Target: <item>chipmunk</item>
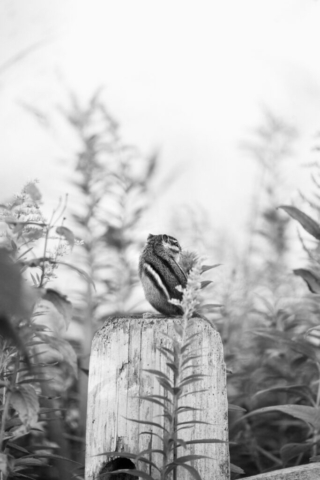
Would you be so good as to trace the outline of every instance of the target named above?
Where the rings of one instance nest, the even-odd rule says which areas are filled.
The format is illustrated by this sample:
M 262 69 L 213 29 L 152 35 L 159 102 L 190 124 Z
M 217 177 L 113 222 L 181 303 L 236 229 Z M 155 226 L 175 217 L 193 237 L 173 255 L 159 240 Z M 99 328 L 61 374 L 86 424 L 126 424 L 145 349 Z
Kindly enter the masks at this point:
M 180 286 L 185 289 L 187 282 L 187 275 L 184 270 L 179 264 L 181 249 L 179 242 L 173 237 L 165 234 L 161 235 L 153 235 L 149 234 L 145 247 L 140 257 L 139 266 L 139 274 L 144 290 L 146 298 L 153 307 L 162 314 L 169 316 L 175 316 L 183 314 L 182 308 L 169 302 L 170 299 L 182 300 L 182 293 L 175 287 Z

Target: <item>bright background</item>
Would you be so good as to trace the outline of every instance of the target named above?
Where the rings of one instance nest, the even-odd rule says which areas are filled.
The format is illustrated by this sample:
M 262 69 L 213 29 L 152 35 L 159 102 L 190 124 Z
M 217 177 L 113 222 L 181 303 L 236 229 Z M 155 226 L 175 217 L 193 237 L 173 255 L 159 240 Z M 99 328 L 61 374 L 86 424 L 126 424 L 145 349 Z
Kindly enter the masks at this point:
M 52 2 L 39 0 L 0 0 L 0 121 L 1 201 L 20 190 L 27 179 L 39 178 L 47 209 L 54 208 L 59 197 L 68 191 L 67 177 L 74 147 L 71 137 L 60 128 L 57 108 L 68 104 L 68 91 L 73 91 L 85 102 L 99 86 L 104 88 L 103 96 L 110 111 L 120 124 L 124 140 L 137 146 L 146 154 L 158 148 L 161 155 L 161 176 L 173 175 L 177 179 L 155 204 L 150 219 L 149 232 L 162 233 L 172 208 L 187 205 L 207 207 L 213 225 L 233 235 L 245 230 L 250 214 L 252 194 L 256 178 L 256 163 L 240 147 L 240 143 L 251 138 L 253 129 L 263 123 L 263 109 L 267 108 L 296 127 L 299 133 L 294 159 L 289 161 L 283 193 L 283 204 L 293 202 L 298 191 L 307 185 L 308 172 L 300 166 L 316 157 L 312 151 L 320 125 L 320 67 L 319 56 L 320 34 L 320 3 L 312 0 L 204 0 L 200 1 L 172 0 L 153 1 L 147 0 L 56 0 Z M 46 116 L 55 118 L 53 124 L 46 125 Z M 39 123 L 29 111 L 37 112 Z

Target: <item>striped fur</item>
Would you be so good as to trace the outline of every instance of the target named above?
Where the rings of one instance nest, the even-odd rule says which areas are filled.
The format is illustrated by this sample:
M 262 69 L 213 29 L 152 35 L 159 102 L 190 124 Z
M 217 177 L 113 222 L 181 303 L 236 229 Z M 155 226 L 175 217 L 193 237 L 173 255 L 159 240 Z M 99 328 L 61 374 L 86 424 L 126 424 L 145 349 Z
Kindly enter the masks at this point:
M 145 262 L 143 266 L 143 267 L 146 271 L 147 276 L 149 276 L 155 284 L 157 288 L 159 288 L 164 294 L 167 299 L 170 300 L 170 296 L 168 291 L 166 287 L 158 274 L 151 265 L 146 262 Z
M 187 278 L 186 274 L 178 263 L 181 248 L 177 240 L 173 237 L 166 235 L 149 235 L 147 243 L 141 255 L 139 265 L 139 273 L 146 297 L 153 307 L 161 313 L 171 316 L 180 315 L 183 313 L 181 308 L 168 302 L 171 299 L 182 300 L 182 293 L 175 288 L 178 286 L 186 287 Z

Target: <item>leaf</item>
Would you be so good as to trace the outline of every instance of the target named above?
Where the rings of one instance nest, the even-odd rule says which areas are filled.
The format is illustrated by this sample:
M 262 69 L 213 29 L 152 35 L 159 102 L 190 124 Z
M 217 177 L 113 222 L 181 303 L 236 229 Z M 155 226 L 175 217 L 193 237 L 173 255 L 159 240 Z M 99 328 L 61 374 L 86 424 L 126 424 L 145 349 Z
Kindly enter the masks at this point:
M 182 361 L 181 365 L 181 369 L 183 369 L 183 366 L 184 368 L 186 364 L 193 360 L 200 358 L 202 358 L 202 355 L 191 355 L 187 357 Z
M 156 399 L 162 400 L 171 404 L 172 404 L 172 403 L 171 399 L 163 395 L 152 395 L 148 396 L 148 397 Z
M 303 212 L 298 209 L 298 208 L 291 206 L 281 206 L 277 208 L 279 208 L 283 210 L 290 215 L 293 219 L 297 220 L 304 229 L 305 230 L 315 238 L 320 241 L 320 227 L 318 223 L 313 219 Z
M 253 411 L 243 416 L 240 420 L 250 417 L 257 414 L 267 413 L 276 411 L 284 413 L 301 420 L 311 425 L 315 428 L 320 428 L 320 408 L 302 405 L 296 405 L 288 404 L 290 405 L 274 406 L 266 407 L 259 409 Z
M 9 441 L 8 441 L 6 445 L 8 446 L 6 447 L 9 447 L 18 451 L 24 453 L 28 455 L 30 452 L 24 448 L 13 443 Z
M 200 375 L 195 374 L 186 379 L 185 379 L 179 384 L 179 388 L 181 389 L 187 385 L 203 380 L 204 375 L 198 374 Z
M 172 359 L 169 356 L 169 355 L 174 356 L 174 351 L 168 348 L 164 347 L 159 347 L 158 350 L 160 352 L 167 358 L 170 360 Z
M 285 466 L 291 459 L 292 459 L 296 457 L 302 453 L 304 453 L 308 451 L 312 448 L 313 444 L 309 443 L 310 444 L 302 443 L 290 443 L 283 446 L 280 451 L 281 458 Z
M 38 287 L 38 283 L 32 273 L 30 273 L 33 283 L 33 285 L 37 288 Z
M 150 369 L 143 369 L 143 371 L 147 372 L 162 378 L 168 381 L 168 382 L 172 382 L 171 381 L 170 377 L 161 371 L 160 370 Z
M 152 449 L 148 448 L 148 449 L 143 450 L 137 454 L 136 459 L 138 462 L 142 456 L 143 458 L 143 455 L 153 453 L 158 453 L 164 456 L 165 456 L 165 452 L 163 450 L 157 449 Z M 158 467 L 154 467 L 158 470 L 160 469 Z
M 166 418 L 169 422 L 170 423 L 174 422 L 173 421 L 173 416 L 169 413 L 168 409 L 164 414 L 160 414 L 153 417 L 155 418 L 159 418 L 158 417 L 162 418 Z
M 138 398 L 142 400 L 143 400 L 159 405 L 165 409 L 166 408 L 165 404 L 160 401 L 160 400 L 152 398 L 153 397 L 143 396 L 139 396 Z
M 246 412 L 247 410 L 239 406 L 232 404 L 229 403 L 228 405 L 228 409 L 231 411 L 235 411 Z
M 56 228 L 56 232 L 59 236 L 60 235 L 65 238 L 66 242 L 67 241 L 71 248 L 71 250 L 73 249 L 75 241 L 75 238 L 73 233 L 69 228 L 62 226 L 60 226 Z
M 176 389 L 176 390 L 172 387 L 170 383 L 163 379 L 158 377 L 156 377 L 160 385 L 167 391 L 173 394 L 177 394 L 180 389 Z
M 198 373 L 194 373 L 196 374 L 192 374 L 183 378 L 182 381 L 183 382 L 187 380 L 192 379 L 200 380 L 209 376 L 210 375 Z
M 230 464 L 230 470 L 232 473 L 243 474 L 246 472 L 241 468 L 231 463 Z
M 70 459 L 70 458 L 55 454 L 50 453 L 38 452 L 34 454 L 30 454 L 21 458 L 25 459 L 32 458 L 40 459 L 40 458 L 59 459 L 67 461 L 77 465 L 82 466 L 82 464 L 74 460 Z M 61 409 L 57 409 L 55 410 L 61 411 Z
M 30 428 L 36 424 L 38 420 L 39 407 L 39 403 L 37 394 L 35 388 L 31 385 L 22 385 L 12 391 L 10 399 L 11 406 L 16 410 L 21 421 L 25 426 Z
M 214 265 L 202 265 L 201 268 L 201 274 L 211 269 L 217 268 L 218 267 L 222 265 L 220 264 L 216 264 Z
M 306 269 L 297 269 L 293 270 L 293 272 L 296 276 L 300 276 L 306 283 L 308 287 L 311 292 L 316 294 L 320 294 L 320 280 L 315 274 L 310 271 Z
M 180 396 L 180 399 L 187 396 L 191 394 L 194 395 L 194 394 L 203 393 L 208 391 L 208 389 L 198 389 L 200 390 L 195 390 L 188 392 L 185 393 Z
M 177 408 L 176 411 L 178 414 L 183 412 L 190 411 L 200 411 L 203 409 L 194 407 L 186 406 L 181 406 Z
M 280 392 L 290 393 L 307 398 L 308 400 L 312 399 L 312 393 L 308 385 L 292 385 L 290 386 L 282 386 L 272 387 L 265 389 L 259 391 L 254 394 L 254 396 L 262 395 L 266 393 L 282 393 Z
M 29 384 L 34 383 L 47 382 L 51 380 L 52 379 L 46 378 L 39 378 L 33 377 L 31 378 L 25 379 L 17 382 L 17 385 L 25 384 L 25 383 Z
M 213 282 L 209 280 L 207 281 L 202 281 L 200 285 L 201 290 L 202 289 L 206 288 L 209 284 L 213 283 Z
M 42 466 L 46 465 L 46 463 L 36 458 L 30 458 L 22 457 L 16 460 L 15 461 L 15 465 L 18 466 Z
M 174 462 L 177 463 L 183 463 L 196 460 L 208 458 L 211 459 L 213 458 L 205 455 L 203 455 L 190 454 L 185 456 L 175 458 Z
M 191 425 L 200 424 L 207 425 L 211 425 L 211 423 L 209 422 L 197 420 L 188 420 L 190 421 L 178 422 L 177 421 L 177 425 L 181 426 L 182 425 Z
M 60 294 L 58 291 L 51 289 L 46 289 L 44 294 L 42 296 L 43 299 L 48 301 L 52 303 L 65 320 L 67 326 L 68 326 L 71 320 L 72 316 L 72 305 L 65 295 Z
M 166 428 L 160 424 L 153 422 L 139 420 L 130 418 L 124 417 L 127 420 L 143 425 L 147 425 L 157 427 L 165 431 L 166 431 Z
M 217 439 L 206 439 L 208 438 L 204 439 L 190 440 L 185 442 L 187 446 L 188 445 L 197 444 L 222 443 L 228 443 L 228 441 Z
M 178 375 L 179 374 L 179 370 L 177 366 L 173 363 L 171 362 L 167 362 L 166 364 L 174 373 Z

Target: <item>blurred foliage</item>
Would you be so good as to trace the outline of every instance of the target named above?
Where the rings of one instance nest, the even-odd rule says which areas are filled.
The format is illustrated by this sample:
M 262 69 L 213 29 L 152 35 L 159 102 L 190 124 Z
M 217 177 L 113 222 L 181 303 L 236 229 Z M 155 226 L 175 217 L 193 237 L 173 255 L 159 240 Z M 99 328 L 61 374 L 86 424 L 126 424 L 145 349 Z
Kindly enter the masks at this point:
M 78 140 L 78 151 L 73 163 L 74 169 L 72 180 L 75 186 L 76 205 L 72 205 L 75 232 L 83 240 L 82 249 L 77 251 L 76 261 L 81 263 L 96 285 L 96 292 L 91 292 L 91 320 L 94 330 L 105 315 L 132 310 L 134 300 L 132 299 L 133 289 L 137 284 L 138 278 L 136 264 L 136 258 L 145 240 L 140 237 L 139 222 L 149 207 L 152 197 L 152 188 L 157 166 L 157 154 L 144 158 L 136 148 L 123 142 L 120 136 L 118 126 L 105 107 L 98 92 L 90 101 L 87 106 L 82 107 L 74 96 L 70 107 L 64 114 Z M 87 305 L 88 291 L 79 291 L 79 308 L 83 311 L 83 302 Z
M 63 225 L 65 205 L 59 205 L 49 221 L 44 218 L 40 209 L 41 195 L 35 182 L 28 182 L 20 195 L 16 195 L 11 201 L 0 206 L 0 391 L 0 466 L 1 478 L 58 478 L 65 479 L 76 476 L 75 464 L 70 467 L 71 453 L 65 436 L 68 429 L 65 421 L 68 410 L 68 395 L 78 373 L 76 352 L 63 336 L 72 317 L 72 306 L 68 299 L 57 291 L 47 287 L 48 282 L 55 278 L 59 264 L 68 265 L 62 257 L 70 252 L 76 242 L 71 231 Z M 86 276 L 78 267 L 68 266 Z
M 70 163 L 73 184 L 77 193 L 69 228 L 64 223 L 65 204 L 60 204 L 50 220 L 44 218 L 40 210 L 41 194 L 33 181 L 8 204 L 1 205 L 0 238 L 0 335 L 1 347 L 0 370 L 0 469 L 4 478 L 18 478 L 24 475 L 30 478 L 80 478 L 77 464 L 66 463 L 64 457 L 83 464 L 88 364 L 92 336 L 107 316 L 135 311 L 138 307 L 137 258 L 145 239 L 141 237 L 141 222 L 153 201 L 158 162 L 157 156 L 144 157 L 132 146 L 123 143 L 116 123 L 97 94 L 83 107 L 73 96 L 69 109 L 62 111 L 68 126 L 78 143 L 77 153 Z M 318 221 L 320 215 L 318 165 L 314 165 L 313 179 L 315 190 L 310 198 L 302 195 L 303 209 L 286 205 L 281 207 L 287 164 L 292 157 L 295 130 L 271 114 L 266 112 L 265 123 L 244 146 L 256 161 L 258 179 L 249 226 L 249 240 L 244 253 L 239 253 L 233 241 L 216 232 L 210 222 L 210 213 L 200 213 L 192 206 L 182 213 L 172 211 L 172 224 L 180 242 L 218 262 L 232 257 L 234 263 L 223 267 L 218 281 L 204 291 L 204 303 L 222 303 L 221 311 L 212 315 L 223 341 L 227 366 L 231 372 L 228 378 L 228 393 L 230 404 L 239 406 L 229 411 L 231 462 L 251 475 L 319 459 L 320 368 L 319 349 L 320 343 L 319 314 L 320 273 L 319 262 L 320 256 Z M 57 268 L 67 266 L 71 278 L 71 270 L 76 271 L 78 280 L 69 282 L 73 308 L 65 296 L 49 286 L 47 282 L 58 281 Z M 290 237 L 290 216 L 298 223 L 301 246 L 307 256 L 306 265 L 292 264 Z M 72 255 L 69 263 L 61 259 L 66 254 Z
M 289 206 L 280 207 L 280 192 L 283 187 L 286 170 L 284 160 L 292 155 L 292 144 L 296 135 L 293 129 L 271 115 L 267 114 L 264 128 L 258 130 L 256 141 L 248 147 L 257 160 L 261 171 L 261 182 L 256 195 L 250 233 L 251 237 L 243 263 L 233 275 L 232 284 L 239 282 L 243 285 L 242 294 L 233 295 L 231 290 L 225 296 L 224 308 L 222 312 L 224 320 L 220 327 L 225 347 L 226 361 L 233 371 L 228 380 L 228 393 L 230 402 L 244 408 L 248 414 L 230 411 L 230 439 L 237 444 L 230 447 L 232 461 L 245 470 L 247 476 L 308 462 L 311 457 L 316 458 L 319 451 L 319 425 L 316 419 L 320 405 L 319 386 L 319 342 L 309 335 L 319 324 L 319 299 L 308 292 L 288 268 L 290 245 L 288 232 L 290 216 L 296 219 L 307 232 L 317 238 L 316 224 L 297 208 Z M 306 280 L 302 273 L 306 269 L 297 269 L 294 273 Z
M 88 370 L 91 344 L 94 333 L 108 315 L 127 314 L 136 306 L 135 289 L 138 284 L 137 257 L 145 240 L 140 237 L 139 222 L 149 207 L 152 196 L 151 192 L 155 173 L 157 168 L 157 154 L 144 158 L 136 148 L 123 142 L 120 135 L 118 125 L 109 113 L 97 92 L 86 106 L 81 106 L 76 97 L 72 96 L 69 110 L 63 110 L 63 114 L 78 143 L 77 152 L 72 164 L 73 168 L 72 182 L 75 187 L 76 204 L 72 208 L 74 230 L 83 242 L 74 254 L 73 261 L 84 269 L 92 280 L 95 286 L 85 281 L 75 283 L 72 294 L 74 305 L 73 321 L 78 325 L 81 333 L 77 345 L 78 356 L 82 370 L 80 374 L 76 395 L 80 403 L 76 406 L 73 433 L 80 438 L 85 432 L 87 389 L 87 377 L 82 372 Z M 83 455 L 77 459 L 84 460 Z

